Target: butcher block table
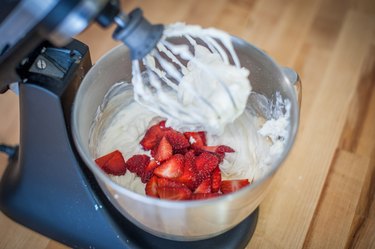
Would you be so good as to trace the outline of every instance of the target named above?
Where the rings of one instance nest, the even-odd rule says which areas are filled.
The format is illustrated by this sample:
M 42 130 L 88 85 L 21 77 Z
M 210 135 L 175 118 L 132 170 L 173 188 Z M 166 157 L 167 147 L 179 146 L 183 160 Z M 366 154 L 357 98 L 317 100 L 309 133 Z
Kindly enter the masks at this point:
M 303 84 L 300 126 L 295 144 L 287 159 L 274 178 L 267 196 L 260 206 L 260 214 L 256 230 L 247 248 L 328 248 L 375 248 L 375 37 L 375 0 L 187 0 L 183 1 L 163 0 L 145 0 L 141 1 L 123 1 L 123 8 L 128 11 L 138 6 L 142 8 L 146 17 L 154 23 L 172 23 L 178 21 L 210 27 L 216 27 L 247 40 L 265 51 L 280 64 L 295 69 L 299 74 Z M 0 213 L 0 248 L 14 249 L 18 248 L 45 249 L 67 248 L 62 245 L 15 223 Z M 19 124 L 18 97 L 9 91 L 0 96 L 0 143 L 17 144 L 19 137 Z M 110 39 L 113 28 L 105 31 L 94 25 L 76 38 L 89 45 L 93 62 L 118 43 Z M 8 159 L 1 153 L 0 158 L 0 175 L 4 171 Z

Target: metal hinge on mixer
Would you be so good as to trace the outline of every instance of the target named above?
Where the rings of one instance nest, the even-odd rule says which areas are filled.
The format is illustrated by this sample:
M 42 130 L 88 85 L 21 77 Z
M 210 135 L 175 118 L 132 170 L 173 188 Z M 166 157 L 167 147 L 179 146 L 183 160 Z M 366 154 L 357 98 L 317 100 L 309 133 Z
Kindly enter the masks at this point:
M 79 63 L 82 57 L 78 51 L 59 48 L 43 47 L 40 54 L 37 57 L 34 62 L 31 66 L 29 70 L 30 73 L 34 73 L 43 75 L 54 78 L 63 79 L 66 74 L 73 63 Z

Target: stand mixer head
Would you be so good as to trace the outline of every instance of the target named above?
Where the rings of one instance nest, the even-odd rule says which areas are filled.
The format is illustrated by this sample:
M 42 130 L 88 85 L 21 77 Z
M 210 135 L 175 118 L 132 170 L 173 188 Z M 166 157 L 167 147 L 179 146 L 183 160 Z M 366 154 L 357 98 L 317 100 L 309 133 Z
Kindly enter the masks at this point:
M 113 23 L 118 25 L 113 34 L 113 38 L 122 42 L 129 48 L 131 57 L 133 61 L 133 83 L 135 87 L 135 96 L 137 101 L 164 117 L 169 119 L 169 125 L 192 130 L 206 129 L 220 134 L 226 124 L 232 122 L 243 112 L 250 90 L 246 72 L 236 71 L 232 75 L 242 75 L 242 84 L 225 74 L 234 68 L 240 69 L 239 61 L 231 43 L 231 37 L 224 32 L 213 29 L 202 29 L 198 26 L 171 25 L 164 29 L 163 25 L 152 25 L 143 17 L 141 9 L 136 9 L 127 15 L 121 12 L 117 1 L 82 1 L 69 6 L 69 1 L 55 2 L 51 0 L 46 5 L 34 0 L 25 0 L 11 13 L 5 18 L 0 28 L 0 36 L 8 38 L 0 41 L 0 90 L 4 91 L 10 83 L 21 81 L 14 70 L 20 62 L 25 64 L 25 59 L 35 44 L 31 44 L 29 40 L 37 40 L 46 38 L 56 45 L 64 45 L 72 37 L 86 28 L 92 20 L 96 20 L 102 27 L 107 27 Z M 61 12 L 62 5 L 71 7 L 71 11 L 58 25 L 53 25 L 50 17 Z M 26 14 L 33 14 L 35 26 L 23 25 L 27 20 L 20 18 Z M 35 12 L 32 8 L 34 3 L 45 11 Z M 14 32 L 14 20 L 21 29 L 18 33 Z M 23 33 L 27 36 L 36 36 L 38 39 L 24 39 Z M 210 98 L 212 94 L 219 95 L 216 99 Z M 195 85 L 191 82 L 179 84 L 188 81 L 196 81 Z M 216 55 L 215 63 L 210 63 Z M 195 79 L 183 80 L 190 77 Z M 200 54 L 201 59 L 196 57 Z
M 163 29 L 163 25 L 151 25 L 142 15 L 141 10 L 136 10 L 128 15 L 122 12 L 118 0 L 50 0 L 46 1 L 36 0 L 25 0 L 21 1 L 6 1 L 3 5 L 0 11 L 0 50 L 0 92 L 5 92 L 8 88 L 9 84 L 21 81 L 17 71 L 20 66 L 25 63 L 30 53 L 44 41 L 47 40 L 56 46 L 65 46 L 76 35 L 85 30 L 91 23 L 96 22 L 104 28 L 108 27 L 115 22 L 119 24 L 113 35 L 118 39 L 128 45 L 132 51 L 133 58 L 138 58 L 142 57 L 146 54 L 154 47 L 161 37 Z

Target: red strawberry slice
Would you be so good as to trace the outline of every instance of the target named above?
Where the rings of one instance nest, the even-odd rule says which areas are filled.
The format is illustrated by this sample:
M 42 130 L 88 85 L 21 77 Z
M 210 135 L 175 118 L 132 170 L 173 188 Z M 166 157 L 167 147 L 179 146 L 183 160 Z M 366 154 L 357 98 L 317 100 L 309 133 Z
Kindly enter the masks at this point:
M 161 199 L 176 200 L 187 200 L 191 198 L 192 192 L 186 187 L 176 187 L 178 188 L 172 187 L 158 187 L 157 192 L 158 190 L 158 194 Z
M 165 136 L 164 135 L 157 146 L 155 152 L 153 149 L 151 154 L 154 158 L 154 159 L 160 162 L 164 161 L 170 158 L 173 154 L 173 152 L 172 145 L 170 144 Z
M 172 129 L 166 132 L 166 137 L 172 146 L 174 150 L 178 150 L 186 148 L 188 148 L 190 145 L 189 141 L 186 138 L 183 134 L 179 132 Z
M 200 131 L 196 132 L 185 132 L 184 135 L 186 137 L 193 147 L 194 146 L 199 147 L 206 146 L 206 135 L 204 131 Z M 194 141 L 194 143 L 192 143 L 190 142 Z
M 194 165 L 195 158 L 194 151 L 191 150 L 186 153 L 184 157 L 184 167 L 182 175 L 175 179 L 174 180 L 181 183 L 185 184 L 189 189 L 193 190 L 196 188 L 197 184 L 197 174 L 195 168 L 195 163 Z
M 145 167 L 143 173 L 141 177 L 141 181 L 144 183 L 148 182 L 151 177 L 152 177 L 154 169 L 160 165 L 154 160 L 150 160 L 149 164 Z
M 185 187 L 182 183 L 176 182 L 172 180 L 165 178 L 158 178 L 158 187 L 175 187 L 173 188 L 181 187 Z
M 204 146 L 200 148 L 203 150 L 209 152 L 222 154 L 227 153 L 231 153 L 236 151 L 232 148 L 228 146 L 224 145 L 220 145 L 218 146 Z
M 179 154 L 184 155 L 189 151 L 189 148 L 181 148 L 183 149 L 179 149 L 173 150 L 174 155 L 175 154 Z
M 143 138 L 140 142 L 144 150 L 150 150 L 156 146 L 162 138 L 164 135 L 164 133 L 170 129 L 165 127 L 165 121 L 162 121 L 150 127 L 146 132 Z
M 204 178 L 209 175 L 210 175 L 213 170 L 217 167 L 219 163 L 219 159 L 216 156 L 212 154 L 207 152 L 204 152 L 198 156 L 195 160 L 195 164 L 196 168 L 198 174 Z
M 203 180 L 195 190 L 194 193 L 211 193 L 211 180 L 212 179 L 208 178 L 204 180 Z
M 221 184 L 221 171 L 219 167 L 217 167 L 213 170 L 211 178 L 211 192 L 215 193 L 219 191 Z
M 247 179 L 240 179 L 236 180 L 224 180 L 221 182 L 221 186 L 220 189 L 223 194 L 234 192 L 250 184 L 249 180 Z
M 203 146 L 199 148 L 196 149 L 202 151 L 210 152 L 214 154 L 218 157 L 220 163 L 221 162 L 222 162 L 225 156 L 225 153 L 229 153 L 236 152 L 231 147 L 224 145 L 221 145 L 217 146 Z
M 134 155 L 126 161 L 126 168 L 130 171 L 136 174 L 141 177 L 143 174 L 145 167 L 148 166 L 148 165 L 150 161 L 150 157 L 146 155 Z
M 159 197 L 157 187 L 158 189 L 158 177 L 154 176 L 152 176 L 149 181 L 148 181 L 146 185 L 145 190 L 146 195 L 158 198 Z
M 155 167 L 154 174 L 158 176 L 171 179 L 172 178 L 176 178 L 182 175 L 183 171 L 184 163 L 184 156 L 179 154 L 176 154 L 156 168 Z
M 220 145 L 216 150 L 216 153 L 232 153 L 236 151 L 232 148 L 228 146 L 224 145 Z
M 217 193 L 193 193 L 191 196 L 191 200 L 197 200 L 206 199 L 213 198 L 221 196 L 221 194 Z
M 163 130 L 167 130 L 171 128 L 168 128 L 165 126 L 166 122 L 166 120 L 163 120 L 158 123 L 159 127 Z
M 112 152 L 96 159 L 95 161 L 102 170 L 108 174 L 117 175 L 122 175 L 126 173 L 126 170 L 125 161 L 123 157 L 121 152 L 117 150 L 116 150 Z

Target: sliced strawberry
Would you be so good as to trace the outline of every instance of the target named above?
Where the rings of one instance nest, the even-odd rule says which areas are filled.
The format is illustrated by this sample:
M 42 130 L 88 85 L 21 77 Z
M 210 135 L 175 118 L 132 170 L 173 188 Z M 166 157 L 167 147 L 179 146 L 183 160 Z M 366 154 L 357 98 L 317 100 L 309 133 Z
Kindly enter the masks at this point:
M 183 187 L 185 186 L 181 183 L 165 178 L 158 178 L 158 187 L 175 187 L 173 188 L 179 187 Z
M 152 177 L 154 169 L 160 165 L 154 160 L 150 160 L 149 164 L 145 167 L 143 173 L 141 177 L 141 181 L 144 183 L 148 182 L 151 177 Z
M 171 179 L 172 178 L 176 178 L 182 175 L 183 171 L 184 163 L 184 156 L 180 155 L 181 154 L 176 154 L 156 168 L 155 167 L 154 174 L 158 176 Z
M 203 150 L 209 152 L 222 154 L 226 153 L 230 153 L 235 152 L 235 150 L 228 146 L 224 145 L 221 145 L 217 146 L 204 146 L 200 148 Z
M 162 121 L 150 127 L 146 132 L 143 138 L 140 142 L 144 150 L 150 150 L 156 146 L 162 138 L 164 136 L 165 132 L 169 130 L 169 128 L 166 128 L 165 125 L 165 121 Z
M 168 141 L 164 135 L 156 147 L 155 153 L 153 149 L 152 151 L 152 155 L 156 161 L 162 162 L 168 159 L 173 155 L 173 151 L 172 146 Z
M 231 147 L 224 145 L 220 145 L 218 146 L 203 146 L 198 148 L 194 148 L 198 151 L 199 154 L 199 151 L 204 151 L 212 153 L 218 157 L 220 163 L 221 162 L 222 162 L 225 156 L 225 153 L 229 153 L 236 152 Z
M 163 120 L 158 123 L 159 127 L 163 130 L 167 130 L 170 129 L 165 126 L 166 122 L 166 120 Z
M 206 146 L 206 135 L 204 131 L 200 131 L 196 132 L 185 132 L 184 135 L 188 140 L 192 146 L 200 147 L 205 146 Z
M 146 185 L 145 190 L 146 195 L 154 197 L 159 197 L 158 192 L 158 177 L 156 176 L 152 176 L 149 181 L 148 181 Z
M 95 161 L 103 171 L 104 171 L 108 174 L 117 175 L 122 175 L 126 173 L 126 170 L 125 161 L 123 157 L 121 152 L 117 150 L 116 150 L 112 152 L 96 159 Z
M 189 150 L 185 153 L 184 157 L 187 162 L 192 166 L 190 167 L 194 167 L 195 163 L 195 160 L 196 158 L 194 150 Z
M 120 151 L 116 150 L 112 152 L 102 156 L 96 159 L 95 160 L 96 164 L 102 168 L 103 168 L 108 161 Z
M 172 146 L 174 150 L 178 150 L 186 148 L 188 148 L 190 145 L 189 141 L 186 138 L 183 134 L 177 131 L 170 129 L 172 130 L 167 131 L 166 133 L 166 137 Z
M 181 183 L 185 184 L 189 189 L 193 190 L 196 188 L 197 184 L 197 174 L 196 172 L 194 163 L 195 159 L 194 151 L 189 151 L 185 154 L 184 159 L 184 167 L 182 175 L 175 179 L 174 180 Z
M 197 200 L 206 199 L 213 198 L 221 196 L 221 194 L 217 193 L 193 193 L 191 196 L 191 200 Z
M 217 167 L 213 170 L 211 178 L 211 192 L 215 193 L 219 191 L 221 183 L 221 171 L 219 167 Z
M 234 192 L 250 184 L 249 180 L 247 179 L 240 179 L 236 180 L 224 180 L 221 182 L 221 186 L 220 189 L 223 194 Z
M 203 180 L 195 190 L 194 193 L 211 193 L 211 180 L 212 179 L 208 178 L 204 180 Z
M 212 171 L 217 167 L 219 163 L 219 159 L 214 155 L 210 153 L 206 152 L 204 152 L 198 156 L 195 160 L 195 164 L 198 175 L 205 177 L 211 174 Z
M 178 188 L 172 187 L 158 187 L 157 192 L 158 190 L 158 194 L 161 199 L 176 200 L 187 200 L 191 198 L 192 192 L 186 187 L 176 187 Z
M 232 153 L 236 151 L 232 148 L 228 146 L 224 145 L 220 145 L 216 150 L 216 153 Z
M 181 148 L 183 149 L 179 149 L 173 150 L 174 155 L 175 154 L 179 154 L 184 155 L 189 151 L 189 148 Z
M 145 167 L 148 166 L 148 165 L 150 161 L 150 157 L 146 155 L 134 155 L 126 161 L 126 168 L 130 171 L 137 174 L 137 175 L 141 177 L 143 174 Z

